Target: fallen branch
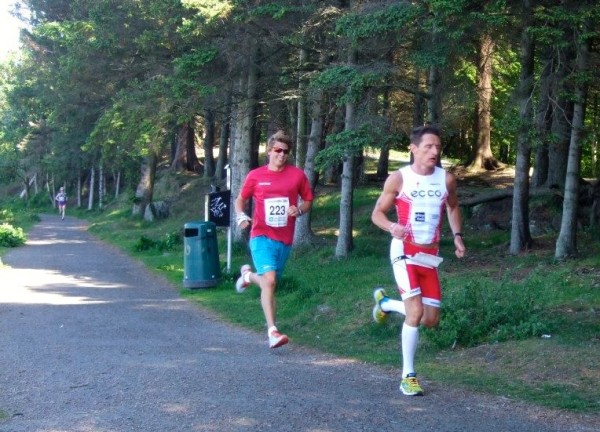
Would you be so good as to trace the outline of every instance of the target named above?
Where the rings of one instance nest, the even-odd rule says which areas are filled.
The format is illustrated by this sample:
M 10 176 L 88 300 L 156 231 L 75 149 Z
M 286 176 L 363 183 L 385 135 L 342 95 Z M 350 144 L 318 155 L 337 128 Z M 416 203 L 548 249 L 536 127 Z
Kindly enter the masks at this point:
M 480 204 L 490 202 L 497 201 L 513 197 L 513 191 L 512 187 L 507 189 L 497 190 L 493 191 L 467 199 L 460 199 L 460 206 L 471 207 Z M 560 195 L 558 189 L 540 188 L 534 188 L 529 191 L 529 197 L 536 196 L 558 194 Z

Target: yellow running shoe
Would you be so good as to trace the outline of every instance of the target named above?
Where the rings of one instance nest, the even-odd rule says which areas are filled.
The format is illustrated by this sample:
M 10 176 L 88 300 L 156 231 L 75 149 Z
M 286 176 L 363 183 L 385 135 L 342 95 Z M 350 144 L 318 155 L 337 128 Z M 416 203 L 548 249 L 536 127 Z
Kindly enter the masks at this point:
M 425 393 L 422 388 L 419 384 L 415 373 L 407 374 L 407 377 L 403 378 L 400 384 L 400 390 L 404 395 L 411 396 L 421 396 Z
M 375 301 L 375 305 L 373 308 L 372 314 L 374 321 L 378 324 L 383 324 L 386 320 L 388 316 L 387 312 L 383 311 L 380 304 L 382 300 L 387 299 L 388 296 L 383 288 L 376 288 L 373 293 L 373 297 Z

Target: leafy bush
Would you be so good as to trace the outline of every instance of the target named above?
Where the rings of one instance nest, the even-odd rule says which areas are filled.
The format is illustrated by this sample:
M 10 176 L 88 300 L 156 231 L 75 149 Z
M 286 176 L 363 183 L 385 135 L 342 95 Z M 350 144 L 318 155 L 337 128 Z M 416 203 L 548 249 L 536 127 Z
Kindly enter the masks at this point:
M 166 234 L 165 238 L 161 240 L 154 240 L 142 235 L 138 241 L 134 244 L 133 249 L 138 252 L 140 252 L 152 250 L 156 250 L 161 252 L 174 250 L 183 243 L 181 233 L 176 232 Z
M 51 207 L 54 200 L 49 194 L 44 192 L 41 192 L 31 196 L 30 199 L 26 202 L 27 208 L 31 209 L 46 210 L 50 204 Z
M 147 237 L 142 235 L 138 241 L 134 243 L 133 248 L 134 251 L 139 252 L 150 250 L 156 248 L 157 242 Z
M 165 239 L 161 242 L 162 250 L 174 250 L 183 244 L 182 236 L 180 232 L 167 233 Z
M 0 224 L 0 246 L 9 247 L 14 247 L 19 246 L 25 243 L 26 238 L 22 228 L 13 226 L 7 223 Z
M 469 347 L 484 343 L 518 340 L 541 335 L 548 331 L 548 326 L 543 320 L 540 294 L 538 288 L 540 283 L 534 279 L 518 285 L 507 281 L 497 284 L 486 283 L 483 278 L 478 280 L 470 281 L 461 286 L 454 286 L 445 291 L 440 324 L 438 328 L 424 331 L 428 341 L 438 348 L 447 348 L 455 345 Z
M 11 210 L 7 209 L 0 209 L 0 222 L 5 223 L 10 223 L 14 221 L 15 219 L 14 213 Z

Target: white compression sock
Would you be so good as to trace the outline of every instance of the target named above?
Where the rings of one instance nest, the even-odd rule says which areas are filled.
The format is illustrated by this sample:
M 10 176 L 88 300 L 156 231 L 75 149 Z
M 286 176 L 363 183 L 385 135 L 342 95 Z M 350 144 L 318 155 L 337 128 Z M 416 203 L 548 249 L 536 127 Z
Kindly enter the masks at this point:
M 404 323 L 402 329 L 402 345 L 403 367 L 402 377 L 404 378 L 409 374 L 415 372 L 414 367 L 414 359 L 419 338 L 419 331 L 418 327 L 413 327 Z
M 380 304 L 381 308 L 384 312 L 396 312 L 406 316 L 405 306 L 404 302 L 392 299 L 387 298 L 387 299 L 382 300 Z

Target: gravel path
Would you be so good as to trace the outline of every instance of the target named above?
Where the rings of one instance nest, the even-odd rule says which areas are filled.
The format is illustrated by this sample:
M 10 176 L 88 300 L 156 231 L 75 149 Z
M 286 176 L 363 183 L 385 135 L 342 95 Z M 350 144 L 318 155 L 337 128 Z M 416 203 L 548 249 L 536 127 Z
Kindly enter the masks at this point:
M 175 289 L 164 280 L 149 273 L 140 264 L 88 234 L 82 220 L 47 216 L 30 232 L 27 246 L 12 250 L 3 258 L 6 267 L 0 269 L 0 413 L 7 415 L 0 423 L 1 432 L 249 431 L 340 432 L 367 431 L 598 431 L 598 417 L 568 415 L 529 407 L 508 400 L 458 391 L 424 380 L 428 395 L 418 398 L 403 397 L 398 393 L 398 373 L 318 353 L 294 345 L 291 328 L 292 344 L 278 350 L 269 350 L 264 336 L 226 325 L 180 297 Z

